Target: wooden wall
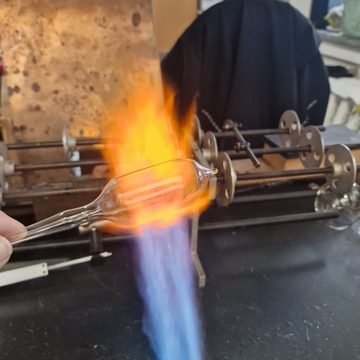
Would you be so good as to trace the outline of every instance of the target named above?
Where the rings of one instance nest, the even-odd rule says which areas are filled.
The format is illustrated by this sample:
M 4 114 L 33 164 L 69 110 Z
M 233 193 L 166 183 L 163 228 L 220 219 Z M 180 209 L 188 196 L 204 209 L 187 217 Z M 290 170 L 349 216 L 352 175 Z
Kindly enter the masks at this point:
M 159 52 L 167 52 L 171 48 L 178 38 L 197 16 L 197 7 L 198 5 L 197 0 L 152 0 L 156 41 Z
M 108 115 L 110 104 L 125 105 L 129 92 L 141 82 L 161 89 L 159 59 L 156 47 L 153 28 L 151 0 L 26 0 L 0 0 L 0 46 L 3 51 L 11 117 L 11 126 L 15 141 L 59 140 L 64 126 L 69 126 L 71 134 L 80 137 L 99 136 Z M 19 152 L 19 161 L 33 163 L 64 160 L 62 151 L 45 150 Z M 35 180 L 40 181 L 39 171 Z M 54 176 L 49 180 L 55 180 L 58 176 Z

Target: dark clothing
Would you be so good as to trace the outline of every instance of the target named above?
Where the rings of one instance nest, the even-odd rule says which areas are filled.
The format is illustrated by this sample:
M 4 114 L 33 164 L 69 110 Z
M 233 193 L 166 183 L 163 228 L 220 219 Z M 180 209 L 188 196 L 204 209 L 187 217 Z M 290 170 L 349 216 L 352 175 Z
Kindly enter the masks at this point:
M 309 112 L 311 124 L 321 124 L 324 118 L 329 94 L 329 86 L 327 73 L 318 49 L 319 39 L 315 30 L 306 18 L 291 6 L 278 0 L 227 0 L 209 9 L 195 20 L 180 38 L 162 62 L 163 77 L 174 86 L 177 93 L 177 103 L 179 112 L 183 114 L 196 94 L 199 117 L 204 128 L 215 130 L 201 113 L 204 108 L 220 127 L 229 118 L 241 124 L 244 129 L 255 128 L 272 128 L 277 127 L 281 115 L 285 110 L 292 109 L 298 112 L 301 122 L 306 119 L 308 105 L 317 99 L 317 103 Z

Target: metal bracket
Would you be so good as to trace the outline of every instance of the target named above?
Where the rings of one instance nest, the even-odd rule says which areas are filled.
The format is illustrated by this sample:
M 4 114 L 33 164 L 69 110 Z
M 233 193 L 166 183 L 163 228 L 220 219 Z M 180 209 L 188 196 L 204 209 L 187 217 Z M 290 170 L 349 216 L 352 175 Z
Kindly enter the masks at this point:
M 300 159 L 302 163 L 305 168 L 315 168 L 320 166 L 323 160 L 324 156 L 324 145 L 322 137 L 320 132 L 317 128 L 312 126 L 307 127 L 302 129 L 300 138 L 298 146 L 301 147 L 309 147 L 309 151 L 300 153 Z
M 295 146 L 299 143 L 301 132 L 301 124 L 298 116 L 296 112 L 292 110 L 286 110 L 282 115 L 279 122 L 279 129 L 282 130 L 287 129 L 289 133 L 285 134 L 280 134 L 279 137 L 281 145 L 285 147 L 291 147 Z
M 324 164 L 325 167 L 333 167 L 333 172 L 325 175 L 327 183 L 332 191 L 340 195 L 350 192 L 356 180 L 356 176 L 357 170 L 356 162 L 350 150 L 347 146 L 343 145 L 334 145 L 329 147 L 326 153 Z
M 7 154 L 8 152 L 6 144 L 4 142 L 0 142 L 0 209 L 3 204 L 3 193 L 8 190 L 8 183 L 6 180 L 6 176 L 14 173 L 15 169 L 14 162 L 7 159 Z
M 250 144 L 250 143 L 245 140 L 238 128 L 238 125 L 231 120 L 229 119 L 224 122 L 223 129 L 227 131 L 232 130 L 237 141 L 236 148 L 237 151 L 245 151 L 250 160 L 256 168 L 260 166 L 260 162 L 259 161 L 251 149 Z
M 218 151 L 217 140 L 214 134 L 210 131 L 207 131 L 202 138 L 201 147 L 204 156 L 206 160 L 210 163 L 214 163 L 216 160 L 218 156 Z
M 192 258 L 197 277 L 198 286 L 201 288 L 205 287 L 206 283 L 206 275 L 200 260 L 198 253 L 198 246 L 199 224 L 199 214 L 197 213 L 192 216 L 191 222 L 191 226 L 190 231 L 191 231 L 190 238 L 190 246 Z
M 190 249 L 198 283 L 199 288 L 205 287 L 206 281 L 206 275 L 203 268 L 201 261 L 198 254 L 198 245 L 199 223 L 199 214 L 193 214 L 191 221 L 190 236 Z M 208 162 L 194 140 L 192 140 L 191 145 L 195 159 L 202 165 L 211 168 Z M 209 185 L 209 196 L 211 200 L 215 199 L 216 193 L 217 184 L 217 180 L 215 177 L 211 177 Z
M 204 133 L 201 127 L 200 121 L 197 115 L 194 115 L 194 139 L 199 146 L 202 142 L 202 139 L 204 135 Z
M 231 160 L 228 154 L 224 152 L 221 152 L 218 157 L 214 165 L 218 170 L 217 193 L 217 202 L 222 206 L 228 206 L 232 201 L 234 197 L 237 178 L 236 172 L 235 171 Z
M 76 138 L 69 135 L 68 132 L 68 128 L 65 126 L 63 129 L 62 136 L 62 140 L 63 148 L 66 160 L 67 159 L 71 159 L 72 153 L 76 150 L 77 142 Z

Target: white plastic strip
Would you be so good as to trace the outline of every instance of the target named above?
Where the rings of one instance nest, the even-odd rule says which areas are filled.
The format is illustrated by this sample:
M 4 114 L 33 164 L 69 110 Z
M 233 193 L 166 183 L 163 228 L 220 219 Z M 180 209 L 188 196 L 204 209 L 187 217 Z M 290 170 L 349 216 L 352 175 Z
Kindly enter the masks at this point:
M 48 270 L 50 271 L 59 269 L 64 268 L 70 266 L 76 265 L 88 262 L 90 262 L 93 257 L 91 254 L 90 256 L 88 256 L 72 260 L 56 264 L 48 266 Z M 110 256 L 113 254 L 109 252 L 103 252 L 98 255 L 105 258 Z
M 26 266 L 19 268 L 6 271 L 0 272 L 0 287 L 2 287 L 13 284 L 30 280 L 47 276 L 50 271 L 84 263 L 90 262 L 93 257 L 92 255 L 72 260 L 66 261 L 48 266 L 45 262 L 34 265 Z M 104 258 L 111 256 L 113 254 L 110 252 L 103 252 L 98 255 Z
M 27 266 L 11 270 L 0 272 L 0 287 L 2 287 L 13 284 L 34 279 L 44 277 L 48 275 L 48 268 L 46 263 L 39 263 L 39 264 Z

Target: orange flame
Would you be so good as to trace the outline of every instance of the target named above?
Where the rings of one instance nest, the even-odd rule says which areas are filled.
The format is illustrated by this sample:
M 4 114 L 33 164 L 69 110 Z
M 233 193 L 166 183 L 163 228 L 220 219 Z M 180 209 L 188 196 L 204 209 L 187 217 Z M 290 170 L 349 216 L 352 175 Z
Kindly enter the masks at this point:
M 205 193 L 190 203 L 183 204 L 182 195 L 177 186 L 177 179 L 185 179 L 187 183 L 194 181 L 189 167 L 179 166 L 183 162 L 166 161 L 191 157 L 191 150 L 190 141 L 193 129 L 193 120 L 194 106 L 190 109 L 185 119 L 180 120 L 176 118 L 174 108 L 174 94 L 167 89 L 167 102 L 165 106 L 155 91 L 144 88 L 140 88 L 130 96 L 126 105 L 121 108 L 109 123 L 104 138 L 109 139 L 104 149 L 104 156 L 110 167 L 110 178 L 122 176 L 157 164 L 163 164 L 146 171 L 141 171 L 131 176 L 124 176 L 120 182 L 121 199 L 126 206 L 132 202 L 133 194 L 136 194 L 140 206 L 129 206 L 127 210 L 128 221 L 125 227 L 129 230 L 138 231 L 145 225 L 150 223 L 157 226 L 167 226 L 177 221 L 180 217 L 187 216 L 204 209 L 209 201 L 209 196 Z M 167 196 L 156 196 L 150 201 L 145 200 L 144 189 L 150 192 L 154 190 L 154 185 L 158 190 L 161 186 L 173 189 L 171 202 Z M 123 224 L 117 226 L 123 228 Z M 187 188 L 191 184 L 186 184 Z

